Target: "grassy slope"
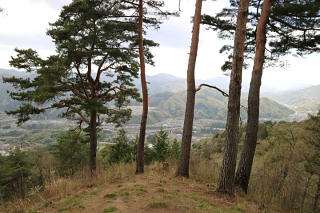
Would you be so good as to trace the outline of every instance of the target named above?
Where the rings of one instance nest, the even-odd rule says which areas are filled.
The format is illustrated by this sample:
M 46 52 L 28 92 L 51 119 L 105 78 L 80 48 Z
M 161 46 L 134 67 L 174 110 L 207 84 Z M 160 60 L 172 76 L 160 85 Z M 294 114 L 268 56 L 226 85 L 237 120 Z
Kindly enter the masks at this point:
M 89 184 L 88 179 L 78 178 L 58 180 L 37 198 L 37 202 L 31 203 L 25 200 L 21 201 L 17 201 L 0 210 L 8 212 L 31 212 L 35 213 L 40 212 L 86 212 L 90 213 L 117 212 L 178 212 L 197 212 L 226 213 L 239 213 L 243 212 L 250 213 L 255 213 L 259 212 L 258 206 L 252 202 L 244 195 L 238 194 L 233 198 L 225 197 L 210 191 L 207 185 L 191 179 L 178 178 L 174 177 L 175 168 L 171 168 L 170 171 L 164 171 L 160 163 L 146 168 L 146 174 L 136 176 L 131 166 L 125 165 L 122 169 L 114 168 L 110 170 L 113 174 L 102 174 L 99 179 L 94 181 L 96 184 Z
M 64 212 L 89 212 L 108 212 L 108 210 L 115 209 L 114 212 L 217 212 L 228 212 L 232 213 L 251 212 L 257 212 L 257 207 L 248 201 L 243 197 L 237 197 L 233 200 L 227 199 L 217 195 L 208 193 L 206 185 L 197 183 L 191 180 L 187 180 L 175 178 L 162 177 L 158 175 L 149 174 L 138 176 L 127 181 L 120 181 L 110 184 L 98 186 L 88 192 L 84 191 L 76 196 L 70 196 L 59 201 L 53 206 L 42 210 L 53 212 Z

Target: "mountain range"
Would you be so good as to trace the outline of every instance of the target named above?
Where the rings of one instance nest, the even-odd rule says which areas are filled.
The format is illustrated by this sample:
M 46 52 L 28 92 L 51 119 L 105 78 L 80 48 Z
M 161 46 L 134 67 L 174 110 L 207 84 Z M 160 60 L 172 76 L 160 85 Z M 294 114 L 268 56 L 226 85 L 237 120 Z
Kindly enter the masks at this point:
M 298 90 L 289 91 L 276 93 L 267 93 L 263 96 L 271 98 L 276 101 L 287 106 L 289 106 L 293 109 L 297 111 L 303 111 L 313 113 L 311 112 L 318 111 L 320 108 L 320 85 L 315 85 L 317 86 L 313 86 L 306 88 Z
M 171 118 L 183 118 L 184 114 L 186 95 L 185 91 L 186 87 L 186 81 L 185 79 L 166 74 L 160 74 L 153 76 L 147 76 L 148 83 L 149 101 L 150 110 L 149 119 L 151 123 L 162 121 Z M 320 85 L 292 91 L 273 93 L 263 93 L 260 106 L 260 119 L 288 120 L 294 118 L 298 111 L 309 112 L 314 112 L 319 109 L 320 99 Z M 196 96 L 195 115 L 195 119 L 202 119 L 225 120 L 227 115 L 227 98 L 221 95 L 218 91 L 212 89 L 204 88 L 197 92 Z M 13 76 L 26 77 L 29 73 L 13 70 L 0 70 L 0 111 L 11 110 L 16 108 L 19 103 L 11 99 L 5 91 L 13 89 L 11 85 L 2 83 L 2 76 Z M 214 85 L 226 91 L 228 90 L 229 76 L 222 76 L 207 80 L 196 80 L 197 85 L 204 83 Z M 131 123 L 138 123 L 140 119 L 139 113 L 134 113 Z M 246 106 L 247 93 L 242 93 L 242 105 Z M 246 120 L 246 110 L 242 108 L 241 113 L 242 119 Z M 46 115 L 50 118 L 56 118 L 56 111 Z M 131 103 L 137 110 L 142 105 L 139 103 Z M 140 89 L 140 80 L 136 78 L 135 83 Z
M 175 92 L 176 93 L 168 92 L 159 93 L 150 96 L 149 101 L 149 105 L 151 108 L 149 115 L 149 122 L 153 123 L 158 122 L 162 120 L 170 118 L 175 119 L 184 119 L 186 95 L 185 91 Z M 196 94 L 195 113 L 195 119 L 199 119 L 226 120 L 227 114 L 227 103 L 228 99 L 219 92 L 215 90 L 210 89 L 202 89 Z M 261 98 L 260 113 L 260 120 L 267 120 L 271 119 L 275 120 L 279 120 L 287 118 L 295 112 L 289 108 L 278 103 L 268 98 Z M 242 120 L 246 120 L 247 116 L 246 108 L 241 108 L 241 116 Z M 242 98 L 241 102 L 243 106 L 246 106 L 246 98 Z M 137 122 L 140 118 L 139 115 L 136 115 Z
M 168 91 L 174 92 L 181 91 L 186 89 L 186 79 L 174 76 L 169 74 L 162 73 L 152 76 L 147 76 L 147 82 L 149 82 L 149 94 L 161 93 Z M 307 84 L 292 82 L 290 80 L 286 81 L 282 81 L 275 79 L 270 82 L 270 80 L 266 81 L 262 80 L 261 93 L 263 94 L 284 92 L 298 90 L 313 86 Z M 199 85 L 203 83 L 213 85 L 221 89 L 225 90 L 229 90 L 229 85 L 230 77 L 225 75 L 221 75 L 223 76 L 219 76 L 205 80 L 196 79 L 196 85 Z M 250 79 L 245 75 L 242 80 L 242 92 L 247 93 L 249 90 L 250 83 Z M 139 78 L 135 82 L 138 88 L 141 88 Z

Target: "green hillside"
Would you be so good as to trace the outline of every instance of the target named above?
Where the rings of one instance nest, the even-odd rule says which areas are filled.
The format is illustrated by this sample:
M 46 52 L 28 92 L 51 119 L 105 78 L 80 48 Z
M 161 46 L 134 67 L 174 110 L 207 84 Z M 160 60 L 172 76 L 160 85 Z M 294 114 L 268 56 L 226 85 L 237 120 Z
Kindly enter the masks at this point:
M 0 111 L 6 111 L 4 110 L 14 109 L 17 105 L 18 104 L 17 102 L 12 100 L 7 93 L 8 90 L 13 90 L 13 88 L 12 86 L 8 84 L 4 84 L 2 80 L 2 77 L 8 77 L 13 75 L 21 78 L 24 73 L 23 72 L 19 72 L 14 70 L 10 70 L 0 69 Z
M 185 110 L 186 93 L 183 91 L 185 82 L 181 79 L 165 75 L 158 75 L 158 76 L 150 78 L 150 83 L 149 88 L 151 88 L 149 106 L 152 108 L 149 113 L 149 122 L 152 123 L 163 121 L 169 118 L 183 118 Z M 227 114 L 227 98 L 223 96 L 217 91 L 210 89 L 203 89 L 196 94 L 195 119 L 203 119 L 226 120 Z M 262 98 L 260 108 L 260 119 L 287 119 L 289 115 L 294 113 L 294 111 L 278 103 L 267 98 Z M 2 83 L 2 76 L 10 76 L 14 75 L 20 77 L 26 77 L 28 73 L 12 70 L 0 70 L 0 111 L 17 109 L 18 102 L 11 100 L 6 91 L 13 89 L 11 85 Z M 46 112 L 45 115 L 36 116 L 36 119 L 41 119 L 45 118 L 52 119 L 57 119 L 59 112 L 55 110 Z M 294 99 L 298 103 L 301 105 L 309 102 L 300 101 L 299 97 L 308 97 L 309 93 L 315 94 L 312 97 L 316 96 L 316 93 L 310 91 L 305 95 L 301 95 Z M 140 115 L 134 115 L 130 123 L 140 123 Z M 247 115 L 246 111 L 243 108 L 241 114 L 243 120 L 245 120 Z M 242 105 L 246 105 L 246 99 L 242 98 Z M 164 92 L 160 93 L 158 92 L 169 90 L 172 88 L 172 92 Z M 133 103 L 133 105 L 139 105 L 139 103 Z M 320 96 L 317 96 L 319 101 L 320 103 Z
M 298 110 L 305 111 L 316 111 L 319 109 L 320 105 L 320 85 L 316 85 L 318 86 L 314 86 L 299 90 L 295 91 L 290 91 L 277 94 L 269 94 L 268 97 L 281 103 L 291 106 L 296 109 Z
M 183 118 L 185 111 L 185 107 L 186 93 L 182 92 L 174 93 L 166 92 L 150 96 L 149 103 L 150 107 L 157 109 L 155 110 L 151 110 L 149 117 L 149 122 L 153 123 L 163 120 L 161 119 L 176 118 Z M 196 94 L 195 115 L 195 119 L 203 119 L 226 120 L 227 114 L 227 98 L 223 96 L 218 92 L 214 90 L 208 89 L 203 89 Z M 274 101 L 267 98 L 261 98 L 260 113 L 260 119 L 281 119 L 286 120 L 288 116 L 294 113 L 294 111 Z M 245 109 L 241 109 L 241 115 L 242 119 L 246 119 L 247 115 Z M 133 119 L 135 122 L 140 120 L 137 114 Z M 246 106 L 246 99 L 242 98 L 242 105 Z

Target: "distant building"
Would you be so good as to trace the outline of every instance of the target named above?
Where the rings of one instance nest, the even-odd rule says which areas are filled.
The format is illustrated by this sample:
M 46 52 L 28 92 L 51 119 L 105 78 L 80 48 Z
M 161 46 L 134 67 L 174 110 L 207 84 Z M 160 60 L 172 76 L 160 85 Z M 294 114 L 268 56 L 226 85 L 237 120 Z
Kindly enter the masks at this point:
M 4 156 L 8 156 L 10 154 L 6 151 L 2 150 L 0 150 L 0 155 Z

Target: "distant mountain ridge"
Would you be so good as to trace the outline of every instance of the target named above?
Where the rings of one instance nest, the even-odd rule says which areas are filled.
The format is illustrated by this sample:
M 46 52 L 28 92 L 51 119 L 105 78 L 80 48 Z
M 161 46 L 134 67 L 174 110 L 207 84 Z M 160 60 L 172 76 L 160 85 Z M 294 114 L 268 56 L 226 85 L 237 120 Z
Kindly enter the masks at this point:
M 151 123 L 158 122 L 169 118 L 174 119 L 183 119 L 185 111 L 185 106 L 186 94 L 183 90 L 182 92 L 170 93 L 171 92 L 158 93 L 149 97 L 149 106 L 153 109 L 150 112 L 149 120 Z M 195 119 L 199 119 L 226 120 L 227 114 L 227 103 L 228 99 L 215 90 L 205 88 L 199 91 L 196 96 L 195 111 Z M 274 101 L 267 98 L 261 98 L 260 113 L 260 119 L 265 120 L 286 120 L 290 115 L 294 114 L 294 111 Z M 247 113 L 245 109 L 241 109 L 241 116 L 242 120 L 246 120 L 247 116 Z M 139 115 L 135 115 L 134 122 L 139 122 Z M 242 105 L 246 106 L 246 100 L 244 97 L 242 100 Z
M 159 74 L 152 76 L 147 76 L 148 86 L 150 98 L 149 104 L 154 110 L 150 110 L 150 117 L 155 121 L 171 118 L 183 118 L 184 114 L 185 100 L 186 80 L 169 74 Z M 296 110 L 313 111 L 318 109 L 320 102 L 320 85 L 294 91 L 263 94 L 261 99 L 260 114 L 260 119 L 285 119 L 293 116 L 294 112 L 292 109 Z M 222 120 L 226 120 L 227 99 L 218 92 L 211 89 L 203 89 L 196 95 L 196 100 L 195 119 L 199 119 L 204 118 L 209 119 Z M 2 83 L 2 77 L 14 76 L 23 77 L 27 77 L 29 73 L 13 70 L 0 70 L 0 111 L 16 109 L 19 103 L 11 99 L 5 91 L 14 89 L 11 85 Z M 197 85 L 204 83 L 214 85 L 226 91 L 228 90 L 229 80 L 229 76 L 221 76 L 207 80 L 196 80 Z M 247 93 L 242 93 L 242 104 L 246 105 Z M 140 89 L 140 80 L 136 79 L 134 83 Z M 246 112 L 242 111 L 242 118 L 246 120 Z
M 186 85 L 186 79 L 177 77 L 169 74 L 160 73 L 160 74 L 155 75 L 151 76 L 147 76 L 148 88 L 149 94 L 153 95 L 158 93 L 171 92 L 180 92 L 186 90 L 187 86 Z M 220 76 L 207 80 L 202 80 L 196 79 L 196 85 L 201 85 L 199 84 L 204 83 L 214 85 L 224 90 L 228 90 L 229 81 L 229 77 L 227 76 Z M 140 79 L 135 80 L 135 82 L 138 88 L 140 88 L 141 82 L 140 84 Z
M 285 105 L 289 106 L 296 110 L 303 111 L 307 111 L 314 112 L 319 110 L 320 108 L 320 85 L 315 85 L 317 86 L 312 86 L 307 88 L 293 91 L 282 92 L 278 93 L 273 93 L 265 94 L 265 96 Z
M 148 88 L 150 94 L 162 93 L 167 91 L 172 92 L 176 92 L 186 90 L 186 79 L 163 73 L 151 76 L 147 76 Z M 265 81 L 265 79 L 262 79 L 261 94 L 269 93 L 274 92 L 279 92 L 279 91 L 283 92 L 287 90 L 298 89 L 302 89 L 310 87 L 311 85 L 287 81 L 286 82 L 279 80 L 275 79 L 271 81 Z M 196 79 L 196 86 L 203 83 L 212 85 L 224 90 L 229 90 L 229 85 L 230 77 L 225 75 L 221 75 L 223 76 L 219 76 L 206 80 Z M 244 77 L 242 81 L 242 92 L 247 93 L 249 90 L 250 84 L 250 80 L 248 77 Z M 135 80 L 135 84 L 140 88 L 140 79 Z M 282 89 L 278 89 L 279 85 L 282 85 Z

